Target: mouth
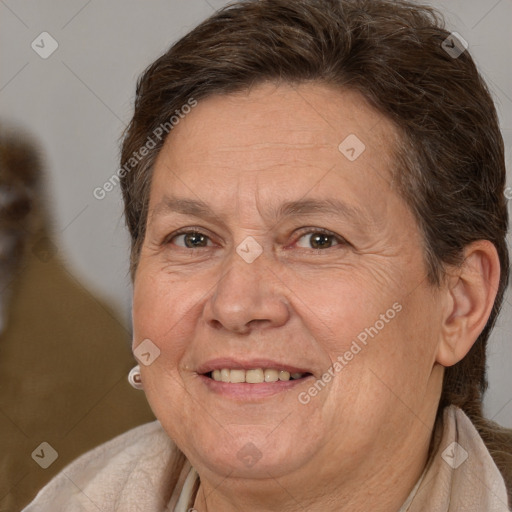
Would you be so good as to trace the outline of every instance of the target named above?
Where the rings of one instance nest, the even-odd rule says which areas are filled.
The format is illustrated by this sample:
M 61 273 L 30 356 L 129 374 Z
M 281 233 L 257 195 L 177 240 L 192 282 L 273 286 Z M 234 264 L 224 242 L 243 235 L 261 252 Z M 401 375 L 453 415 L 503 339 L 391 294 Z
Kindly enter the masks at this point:
M 280 382 L 294 381 L 304 379 L 312 375 L 310 372 L 290 372 L 284 369 L 268 368 L 253 368 L 248 370 L 239 368 L 221 368 L 202 374 L 206 377 L 218 382 L 237 384 L 245 383 L 248 384 L 256 384 Z
M 261 359 L 242 360 L 228 357 L 215 359 L 198 367 L 196 373 L 207 390 L 216 395 L 242 402 L 251 402 L 292 390 L 313 377 L 313 373 L 304 367 L 294 366 L 273 360 Z

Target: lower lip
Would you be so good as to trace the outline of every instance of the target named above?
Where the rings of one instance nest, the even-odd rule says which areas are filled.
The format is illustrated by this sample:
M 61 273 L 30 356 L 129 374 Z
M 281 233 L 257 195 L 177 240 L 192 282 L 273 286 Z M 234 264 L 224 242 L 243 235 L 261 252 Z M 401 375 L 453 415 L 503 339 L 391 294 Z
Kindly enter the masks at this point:
M 242 400 L 247 400 L 268 397 L 274 395 L 293 389 L 298 386 L 309 380 L 311 376 L 295 380 L 286 381 L 266 382 L 254 384 L 248 383 L 228 383 L 214 380 L 203 375 L 199 375 L 200 379 L 207 386 L 210 391 L 222 396 Z

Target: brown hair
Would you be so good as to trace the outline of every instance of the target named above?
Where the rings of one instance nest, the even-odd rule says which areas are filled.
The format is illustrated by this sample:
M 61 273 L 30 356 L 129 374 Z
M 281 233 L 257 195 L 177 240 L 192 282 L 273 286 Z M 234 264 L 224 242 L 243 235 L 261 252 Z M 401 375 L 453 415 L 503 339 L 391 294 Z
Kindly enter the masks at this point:
M 426 266 L 430 283 L 439 286 L 445 265 L 460 265 L 465 245 L 477 240 L 488 239 L 496 246 L 501 266 L 501 276 L 493 309 L 485 328 L 466 357 L 457 364 L 446 369 L 438 415 L 449 403 L 461 407 L 475 424 L 510 486 L 512 478 L 511 433 L 483 419 L 482 397 L 486 387 L 486 343 L 500 309 L 508 279 L 509 257 L 505 239 L 508 227 L 507 205 L 504 192 L 506 179 L 503 142 L 493 101 L 468 52 L 455 56 L 446 50 L 454 45 L 440 15 L 432 8 L 398 0 L 251 0 L 234 3 L 217 12 L 177 42 L 145 71 L 138 81 L 134 115 L 126 130 L 120 163 L 124 167 L 151 138 L 155 146 L 123 176 L 121 181 L 127 223 L 132 239 L 131 270 L 134 277 L 145 232 L 152 167 L 166 137 L 154 140 L 159 128 L 189 101 L 242 90 L 264 81 L 282 81 L 293 84 L 314 81 L 360 92 L 373 106 L 394 122 L 401 136 L 396 149 L 398 165 L 394 178 L 403 197 L 415 215 L 424 236 Z

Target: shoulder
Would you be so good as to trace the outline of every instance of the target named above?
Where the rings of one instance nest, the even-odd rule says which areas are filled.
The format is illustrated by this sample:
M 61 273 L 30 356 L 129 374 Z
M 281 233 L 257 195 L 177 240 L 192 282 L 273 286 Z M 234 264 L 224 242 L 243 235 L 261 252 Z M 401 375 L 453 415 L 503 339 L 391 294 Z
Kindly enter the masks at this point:
M 119 510 L 127 511 L 150 510 L 164 510 L 169 492 L 169 482 L 176 478 L 175 473 L 179 471 L 179 464 L 183 456 L 165 432 L 157 420 L 135 428 L 84 454 L 67 466 L 40 491 L 32 503 L 27 506 L 23 512 L 41 512 L 59 510 L 70 512 L 84 512 L 101 510 L 105 512 Z

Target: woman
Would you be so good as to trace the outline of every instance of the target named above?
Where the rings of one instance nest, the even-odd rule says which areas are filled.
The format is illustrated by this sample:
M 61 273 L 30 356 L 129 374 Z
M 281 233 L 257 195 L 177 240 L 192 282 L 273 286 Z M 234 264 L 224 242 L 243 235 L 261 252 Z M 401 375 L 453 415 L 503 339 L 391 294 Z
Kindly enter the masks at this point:
M 444 30 L 434 10 L 407 3 L 378 0 L 307 1 L 264 0 L 237 3 L 220 11 L 189 33 L 147 69 L 138 83 L 134 116 L 125 134 L 119 173 L 132 243 L 134 353 L 141 365 L 130 375 L 135 386 L 143 388 L 158 422 L 139 427 L 79 458 L 42 490 L 27 510 L 296 511 L 506 511 L 511 490 L 511 433 L 482 418 L 482 395 L 486 387 L 485 346 L 501 305 L 508 278 L 507 219 L 503 149 L 495 108 L 462 39 Z

